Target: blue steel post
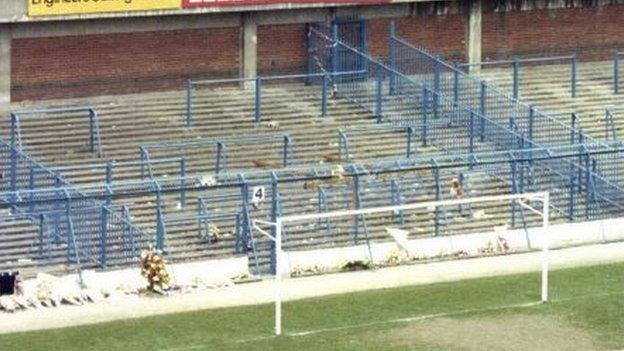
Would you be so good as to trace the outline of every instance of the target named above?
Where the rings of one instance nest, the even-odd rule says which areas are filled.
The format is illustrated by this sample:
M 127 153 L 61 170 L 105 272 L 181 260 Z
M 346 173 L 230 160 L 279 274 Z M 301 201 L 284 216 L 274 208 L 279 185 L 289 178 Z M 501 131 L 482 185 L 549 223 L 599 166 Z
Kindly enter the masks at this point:
M 280 203 L 278 183 L 278 177 L 276 173 L 272 171 L 271 173 L 272 187 L 272 193 L 271 216 L 271 222 L 276 223 L 277 219 L 280 215 Z M 271 242 L 270 255 L 270 268 L 272 274 L 276 274 L 276 259 L 275 242 Z M 276 238 L 277 233 L 277 228 L 274 226 L 272 226 L 272 235 Z M 283 238 L 284 233 L 282 233 Z
M 110 206 L 112 202 L 111 195 L 112 197 L 112 164 L 109 160 L 106 164 L 105 171 L 105 180 L 106 190 L 105 195 L 106 201 L 106 206 Z
M 394 21 L 391 21 L 389 31 L 389 65 L 391 69 L 389 73 L 389 95 L 393 95 L 395 91 L 396 78 L 394 72 L 391 70 L 396 70 L 396 44 L 395 40 L 396 36 L 396 26 Z
M 224 156 L 225 147 L 223 142 L 219 141 L 217 143 L 217 150 L 216 163 L 215 167 L 216 169 L 214 173 L 219 174 L 220 171 L 222 166 L 221 161 Z
M 55 231 L 58 231 L 60 227 L 60 222 L 59 222 L 61 214 L 60 213 L 60 203 L 59 201 L 55 201 L 53 202 L 54 206 L 53 211 L 54 221 L 53 225 Z M 55 193 L 58 194 L 62 191 L 61 187 L 61 183 L 60 174 L 57 170 L 55 173 Z M 59 236 L 55 236 L 56 240 L 55 240 L 57 244 L 60 244 L 60 240 Z
M 10 139 L 10 143 L 11 147 L 17 148 L 17 143 L 22 141 L 18 140 L 20 139 L 19 134 L 20 134 L 19 129 L 19 122 L 18 118 L 20 118 L 14 113 L 10 113 L 11 122 Z
M 377 120 L 377 122 L 381 122 L 382 118 L 382 95 L 383 73 L 382 69 L 380 65 L 379 65 L 377 66 L 376 67 L 376 97 L 375 112 L 375 116 Z
M 361 201 L 360 184 L 360 180 L 359 175 L 355 166 L 353 166 L 354 174 L 353 180 L 354 182 L 354 189 L 355 209 L 357 210 L 361 208 Z M 360 216 L 356 214 L 354 225 L 354 244 L 358 244 L 359 238 Z
M 434 159 L 432 159 L 434 175 L 435 185 L 435 197 L 436 201 L 440 201 L 441 197 L 441 188 L 440 179 L 439 166 L 438 162 Z M 434 232 L 435 236 L 439 236 L 439 213 L 440 211 L 439 206 L 435 206 L 434 213 Z
M 322 78 L 322 92 L 321 111 L 321 115 L 322 117 L 326 117 L 327 113 L 328 102 L 328 98 L 327 93 L 328 89 L 329 77 L 327 73 L 325 73 Z
M 145 153 L 146 151 L 144 147 L 142 145 L 140 148 L 140 168 L 141 180 L 144 180 L 144 176 L 145 168 L 146 157 Z
M 459 104 L 459 91 L 460 71 L 457 65 L 453 71 L 454 73 L 453 93 L 453 97 L 454 107 L 457 108 Z
M 10 153 L 9 151 L 10 163 L 9 186 L 11 193 L 10 199 L 11 203 L 11 213 L 13 213 L 15 204 L 17 200 L 17 194 L 16 196 L 17 186 L 17 165 L 18 153 L 15 146 L 10 146 Z
M 570 222 L 574 220 L 574 206 L 575 198 L 574 200 L 575 192 L 575 180 L 576 176 L 574 175 L 572 163 L 571 164 L 571 170 L 569 178 L 568 201 L 568 219 Z
M 474 153 L 474 113 L 471 109 L 470 113 L 469 128 L 469 153 L 472 154 Z
M 591 197 L 590 192 L 591 187 L 590 184 L 590 159 L 589 154 L 585 154 L 584 156 L 585 170 L 584 175 L 585 175 L 584 179 L 585 183 L 585 217 L 587 221 L 590 217 L 590 211 L 589 213 Z
M 517 161 L 513 154 L 513 153 L 510 152 L 511 164 L 510 163 L 511 168 L 511 172 L 512 190 L 514 194 L 518 194 L 517 173 Z M 511 228 L 515 228 L 516 212 L 516 202 L 512 200 L 511 206 L 512 210 L 511 219 Z
M 186 123 L 187 127 L 192 125 L 192 115 L 193 111 L 192 100 L 192 83 L 191 79 L 187 79 L 186 82 Z
M 289 151 L 291 148 L 292 141 L 290 137 L 291 136 L 285 135 L 283 139 L 283 167 L 287 167 L 289 163 L 288 157 L 289 153 Z
M 39 217 L 39 221 L 38 242 L 38 256 L 40 259 L 43 258 L 44 242 L 45 225 L 46 225 L 45 215 L 40 213 Z
M 590 182 L 592 190 L 591 192 L 592 196 L 592 201 L 595 202 L 596 198 L 596 188 L 595 190 L 596 183 L 597 165 L 597 159 L 593 157 L 592 157 L 591 161 L 591 165 Z
M 421 138 L 423 146 L 427 146 L 427 130 L 428 98 L 428 91 L 427 89 L 423 87 L 422 100 L 422 134 Z
M 331 65 L 330 69 L 332 74 L 334 74 L 339 71 L 338 70 L 338 35 L 338 26 L 336 23 L 332 23 L 331 27 L 332 35 L 332 42 L 330 54 Z
M 90 134 L 89 139 L 90 151 L 93 153 L 95 151 L 94 142 L 95 141 L 94 120 L 95 117 L 94 112 L 91 108 L 89 111 L 89 120 Z
M 613 69 L 613 90 L 614 94 L 618 94 L 619 90 L 619 54 L 617 51 L 614 53 L 613 62 L 614 62 Z
M 182 207 L 186 205 L 186 191 L 185 187 L 186 173 L 186 162 L 184 157 L 181 157 L 180 160 L 180 204 Z
M 479 112 L 481 116 L 480 121 L 480 141 L 483 142 L 485 141 L 485 126 L 486 106 L 486 102 L 487 86 L 485 81 L 482 81 L 480 87 L 480 110 Z
M 130 238 L 130 242 L 132 253 L 131 253 L 133 258 L 137 257 L 137 253 L 135 239 L 135 233 L 133 229 L 129 227 L 128 234 Z M 124 237 L 125 235 L 125 230 L 126 226 L 125 222 L 127 222 L 131 221 L 129 213 L 129 209 L 127 205 L 122 205 L 121 212 L 122 210 L 122 218 L 124 221 L 123 225 L 124 231 Z
M 571 124 L 570 139 L 570 145 L 574 145 L 575 144 L 576 126 L 576 116 L 573 112 L 571 115 L 571 119 L 570 126 Z
M 106 268 L 107 264 L 107 238 L 108 220 L 107 209 L 105 205 L 102 205 L 101 208 L 100 234 L 100 264 L 102 268 Z
M 34 209 L 35 206 L 34 201 L 35 180 L 35 173 L 34 169 L 30 166 L 29 175 L 29 213 L 32 214 L 35 212 Z
M 518 183 L 518 190 L 520 193 L 524 193 L 526 176 L 525 164 L 526 164 L 524 160 L 522 160 L 520 165 L 520 169 Z M 518 147 L 521 152 L 522 157 L 525 157 L 524 148 L 525 135 L 522 133 L 519 138 L 518 143 Z
M 159 250 L 164 251 L 165 245 L 165 234 L 166 236 L 165 229 L 164 220 L 162 212 L 161 188 L 159 184 L 155 182 L 156 208 L 156 219 L 157 223 L 156 234 L 156 249 Z
M 434 89 L 433 94 L 434 94 L 433 98 L 434 106 L 434 118 L 438 120 L 439 114 L 440 95 L 441 93 L 440 87 L 441 65 L 440 58 L 436 58 L 434 66 Z
M 583 164 L 583 160 L 582 155 L 579 154 L 578 159 L 578 190 L 579 194 L 582 194 L 583 178 L 582 168 Z M 584 135 L 578 131 L 578 138 L 580 146 L 580 151 L 582 152 L 584 148 L 583 145 L 585 141 L 584 139 Z
M 391 181 L 392 203 L 395 207 L 402 204 L 401 192 L 400 187 L 398 180 L 394 179 Z M 402 210 L 397 213 L 395 213 L 395 217 L 399 216 L 401 225 L 405 225 L 405 221 L 404 210 L 403 212 Z
M 255 117 L 254 119 L 257 124 L 261 121 L 261 117 L 262 95 L 262 77 L 258 76 L 255 81 Z
M 107 161 L 105 167 L 105 183 L 109 185 L 112 183 L 113 175 L 113 167 L 111 162 L 109 161 Z
M 529 107 L 529 111 L 528 130 L 528 139 L 532 141 L 533 141 L 534 127 L 534 121 L 535 109 L 533 105 L 530 105 Z
M 519 70 L 520 62 L 516 57 L 513 61 L 512 65 L 513 69 L 513 95 L 514 99 L 518 99 L 519 97 Z
M 412 126 L 408 126 L 406 132 L 406 139 L 407 137 L 406 144 L 406 157 L 409 158 L 411 157 L 412 142 L 412 138 L 414 133 L 413 127 Z
M 574 54 L 571 59 L 571 94 L 572 98 L 576 98 L 577 82 L 577 64 L 578 58 L 576 54 Z
M 243 253 L 244 251 L 242 247 L 241 238 L 241 226 L 242 228 L 241 219 L 241 213 L 237 213 L 236 215 L 235 224 L 236 224 L 235 231 L 235 236 L 236 240 L 235 243 L 235 249 L 237 253 Z
M 68 235 L 67 252 L 67 262 L 71 262 L 72 253 L 71 249 L 74 248 L 75 252 L 74 253 L 76 257 L 78 255 L 77 248 L 75 245 L 75 238 L 74 233 L 72 233 L 73 229 L 72 220 L 72 211 L 71 200 L 66 191 L 65 193 L 65 207 L 66 223 Z

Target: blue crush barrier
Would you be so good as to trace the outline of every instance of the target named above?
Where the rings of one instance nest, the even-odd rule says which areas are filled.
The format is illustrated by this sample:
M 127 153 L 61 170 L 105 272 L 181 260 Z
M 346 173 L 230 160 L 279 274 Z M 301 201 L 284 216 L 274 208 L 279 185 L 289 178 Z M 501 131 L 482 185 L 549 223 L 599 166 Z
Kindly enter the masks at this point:
M 538 57 L 532 58 L 516 58 L 509 60 L 502 60 L 457 64 L 457 68 L 465 68 L 472 72 L 473 67 L 482 68 L 486 66 L 505 66 L 509 65 L 511 67 L 512 95 L 514 99 L 519 99 L 519 90 L 521 78 L 520 69 L 522 65 L 552 64 L 554 62 L 569 62 L 570 92 L 572 98 L 576 98 L 577 84 L 577 77 L 578 55 L 569 55 L 565 56 Z M 402 39 L 394 39 L 398 41 Z
M 65 117 L 68 115 L 75 115 L 78 120 L 86 120 L 88 130 L 81 137 L 85 139 L 89 151 L 98 157 L 102 157 L 103 152 L 100 131 L 100 125 L 98 113 L 93 107 L 71 107 L 67 108 L 52 108 L 14 111 L 10 113 L 11 122 L 10 131 L 10 142 L 12 146 L 19 148 L 27 148 L 23 143 L 22 139 L 23 135 L 23 121 L 30 120 L 48 121 L 52 118 Z M 72 126 L 71 131 L 65 137 L 69 139 L 75 135 L 77 130 L 79 130 L 76 126 Z
M 141 178 L 145 179 L 146 174 L 153 179 L 166 174 L 172 169 L 172 161 L 178 160 L 181 175 L 187 172 L 217 174 L 227 171 L 231 168 L 277 168 L 286 167 L 297 162 L 292 138 L 287 134 L 277 133 L 266 135 L 238 136 L 215 138 L 203 138 L 186 141 L 170 142 L 157 142 L 141 145 L 140 152 Z M 255 150 L 256 154 L 250 156 L 250 150 Z M 178 166 L 173 166 L 175 172 Z M 242 155 L 246 156 L 243 160 Z
M 209 80 L 187 79 L 185 87 L 186 95 L 186 111 L 184 123 L 190 128 L 193 124 L 197 114 L 210 114 L 210 106 L 201 99 L 212 96 L 228 100 L 227 94 L 243 94 L 248 102 L 237 106 L 241 114 L 249 114 L 249 122 L 258 123 L 263 122 L 266 108 L 264 100 L 271 92 L 271 87 L 290 83 L 295 85 L 288 91 L 295 99 L 299 90 L 305 90 L 306 96 L 313 96 L 313 103 L 320 117 L 325 117 L 329 115 L 328 102 L 332 95 L 332 90 L 335 82 L 344 79 L 349 80 L 364 74 L 360 69 L 349 72 L 336 72 L 324 71 L 315 73 L 272 76 L 260 76 L 249 78 Z

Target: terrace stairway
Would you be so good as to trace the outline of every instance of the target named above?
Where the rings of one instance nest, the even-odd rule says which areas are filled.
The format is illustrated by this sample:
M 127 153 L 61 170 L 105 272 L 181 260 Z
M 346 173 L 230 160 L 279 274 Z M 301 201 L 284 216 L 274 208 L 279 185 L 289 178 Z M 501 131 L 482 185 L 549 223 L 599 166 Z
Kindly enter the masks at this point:
M 86 149 L 88 119 L 74 112 L 54 119 L 21 120 L 22 142 L 25 149 L 46 164 L 58 166 L 63 175 L 79 186 L 100 185 L 105 181 L 104 166 L 106 160 L 118 165 L 133 160 L 134 165 L 114 167 L 113 184 L 141 178 L 138 147 L 149 143 L 171 141 L 195 141 L 199 139 L 283 134 L 288 134 L 293 140 L 294 156 L 290 163 L 305 165 L 333 162 L 349 163 L 405 155 L 405 132 L 381 130 L 366 134 L 348 133 L 353 127 L 378 125 L 376 119 L 368 111 L 341 98 L 329 100 L 328 117 L 320 117 L 320 99 L 314 88 L 301 85 L 284 85 L 264 88 L 262 121 L 256 124 L 253 119 L 253 91 L 233 87 L 195 93 L 192 126 L 185 125 L 186 101 L 182 92 L 132 95 L 112 98 L 54 101 L 47 106 L 90 105 L 99 113 L 103 158 L 98 158 Z M 162 199 L 167 235 L 168 260 L 176 262 L 239 255 L 235 249 L 234 220 L 213 220 L 224 234 L 217 242 L 210 243 L 200 236 L 200 222 L 193 220 L 200 198 L 214 198 L 226 194 L 200 190 L 188 192 L 185 205 L 181 204 L 179 194 L 164 193 Z M 351 220 L 333 224 L 331 240 L 327 240 L 323 231 L 291 231 L 287 235 L 289 249 L 346 245 L 353 242 L 353 236 L 339 229 L 352 226 Z M 509 221 L 509 206 L 504 205 L 485 210 L 488 220 L 476 222 L 461 219 L 449 209 L 442 234 L 490 230 Z M 319 211 L 318 193 L 304 188 L 303 182 L 280 186 L 281 203 L 284 214 Z M 142 194 L 113 200 L 116 212 L 124 204 L 129 206 L 131 217 L 146 233 L 155 233 L 155 195 Z M 436 191 L 431 175 L 414 175 L 412 171 L 397 175 L 396 179 L 406 191 L 402 202 L 432 200 Z M 511 187 L 481 172 L 458 169 L 441 173 L 441 184 L 446 185 L 461 172 L 469 173 L 475 196 L 509 193 Z M 209 173 L 214 166 L 213 149 L 200 148 L 186 151 L 174 150 L 157 154 L 155 159 L 184 156 L 189 173 Z M 228 155 L 230 172 L 258 172 L 253 161 L 267 158 L 269 147 L 260 144 L 234 150 Z M 375 179 L 377 191 L 363 178 L 362 207 L 389 205 L 388 180 Z M 15 228 L 15 242 L 9 246 L 16 256 L 30 256 L 37 233 L 36 228 L 25 224 Z M 325 189 L 334 199 L 329 210 L 354 207 L 351 183 Z M 428 229 L 433 219 L 432 213 L 425 211 L 407 219 L 403 227 L 413 229 L 414 236 L 434 234 Z M 225 213 L 231 217 L 241 209 L 241 201 L 234 190 L 233 195 L 209 204 L 212 213 Z M 462 132 L 446 125 L 430 132 L 430 137 L 439 140 L 438 146 L 453 148 Z M 373 240 L 388 240 L 380 218 L 367 218 L 367 227 Z M 265 239 L 255 237 L 258 253 L 250 253 L 253 265 L 257 254 L 260 266 L 266 267 L 269 253 Z M 413 144 L 414 155 L 433 156 L 444 151 L 431 145 L 422 146 L 417 137 Z M 340 129 L 350 135 L 350 154 L 337 159 Z M 408 113 L 417 117 L 422 111 L 410 110 L 409 106 L 384 99 L 384 109 Z M 157 176 L 164 177 L 179 176 L 179 164 L 157 165 Z M 253 218 L 268 218 L 268 207 L 252 213 Z M 478 151 L 490 151 L 492 147 L 487 142 L 478 144 Z M 26 104 L 19 104 L 12 109 L 33 108 Z M 7 241 L 12 241 L 12 235 L 1 233 Z M 564 219 L 560 214 L 555 221 Z M 59 258 L 64 248 L 59 248 Z

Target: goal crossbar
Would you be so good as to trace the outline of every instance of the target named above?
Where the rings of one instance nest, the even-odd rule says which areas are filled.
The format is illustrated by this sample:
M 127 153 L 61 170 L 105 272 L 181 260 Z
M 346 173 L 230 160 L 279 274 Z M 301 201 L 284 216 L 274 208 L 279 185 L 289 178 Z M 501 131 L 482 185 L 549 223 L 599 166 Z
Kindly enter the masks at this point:
M 426 208 L 488 202 L 515 201 L 525 208 L 541 216 L 542 220 L 542 228 L 547 228 L 549 224 L 549 212 L 550 200 L 548 192 L 536 192 L 532 193 L 496 195 L 448 200 L 430 201 L 391 206 L 368 208 L 353 210 L 343 210 L 321 213 L 283 216 L 276 218 L 275 222 L 271 222 L 257 219 L 252 220 L 253 228 L 269 238 L 275 242 L 276 275 L 275 284 L 275 335 L 282 335 L 282 281 L 283 269 L 282 232 L 284 223 L 348 216 L 358 216 L 382 212 L 389 212 L 422 208 Z M 549 246 L 546 234 L 544 234 L 541 241 L 543 254 L 541 278 L 541 301 L 545 303 L 548 299 Z M 541 202 L 542 207 L 541 211 L 520 200 Z M 258 224 L 275 227 L 274 235 L 259 227 Z
M 548 192 L 533 192 L 535 193 L 515 194 L 497 195 L 446 200 L 421 202 L 408 204 L 351 210 L 344 210 L 321 213 L 283 216 L 276 219 L 276 223 L 279 222 L 283 223 L 290 222 L 303 221 L 311 219 L 318 219 L 338 217 L 352 215 L 359 215 L 383 212 L 388 212 L 400 210 L 406 210 L 422 208 L 459 205 L 471 203 L 488 202 L 518 200 L 529 200 L 545 202 L 548 197 Z M 535 209 L 520 201 L 527 208 Z M 275 223 L 270 224 L 275 225 Z

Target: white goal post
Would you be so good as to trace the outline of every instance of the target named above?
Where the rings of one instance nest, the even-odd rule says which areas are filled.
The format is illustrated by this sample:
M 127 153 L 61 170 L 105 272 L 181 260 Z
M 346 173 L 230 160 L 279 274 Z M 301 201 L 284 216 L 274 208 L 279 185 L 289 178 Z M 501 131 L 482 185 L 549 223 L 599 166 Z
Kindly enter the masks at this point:
M 286 216 L 278 217 L 275 222 L 271 222 L 260 220 L 253 220 L 253 229 L 268 237 L 275 242 L 275 266 L 276 270 L 275 285 L 275 335 L 282 335 L 282 283 L 284 268 L 284 253 L 282 249 L 282 233 L 285 224 L 351 216 L 361 216 L 383 212 L 394 213 L 401 211 L 467 205 L 478 203 L 497 202 L 514 202 L 525 209 L 540 216 L 542 220 L 542 231 L 549 226 L 549 211 L 550 201 L 548 192 L 534 192 L 536 193 L 513 194 L 486 196 L 448 200 L 422 202 L 391 206 L 364 208 L 356 210 L 347 210 Z M 548 299 L 549 244 L 548 236 L 544 234 L 541 238 L 542 263 L 541 272 L 541 301 L 545 303 Z M 258 225 L 270 226 L 275 228 L 274 235 L 259 227 Z M 532 207 L 528 202 L 541 202 L 541 208 Z

